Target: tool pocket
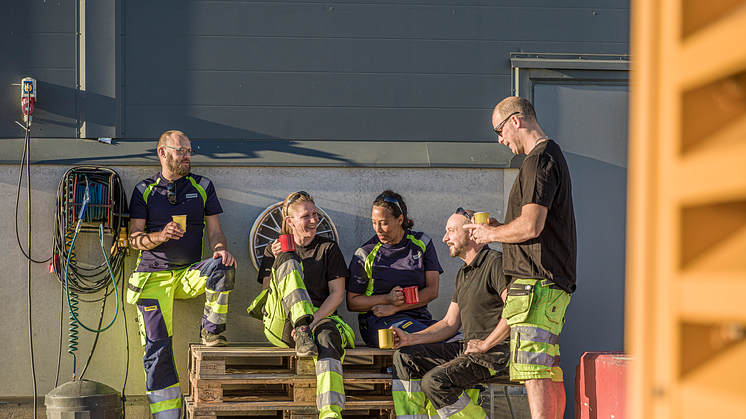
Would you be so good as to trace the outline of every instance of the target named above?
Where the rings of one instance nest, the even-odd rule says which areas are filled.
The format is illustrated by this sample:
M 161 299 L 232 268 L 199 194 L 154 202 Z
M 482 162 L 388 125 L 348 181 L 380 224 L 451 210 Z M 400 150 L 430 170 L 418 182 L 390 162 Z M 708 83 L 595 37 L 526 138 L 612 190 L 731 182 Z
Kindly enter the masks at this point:
M 265 289 L 255 298 L 251 304 L 247 309 L 250 316 L 258 320 L 262 320 L 264 316 L 264 308 L 268 299 L 269 289 Z
M 546 307 L 546 318 L 551 322 L 555 324 L 563 325 L 565 320 L 565 312 L 570 300 L 570 295 L 565 292 L 558 292 L 556 298 L 549 303 Z
M 126 300 L 129 304 L 133 304 L 137 303 L 144 286 L 148 279 L 152 274 L 151 272 L 133 272 L 129 279 L 128 285 L 128 289 L 126 295 Z
M 534 291 L 536 280 L 526 280 L 518 279 L 513 282 L 508 290 L 508 297 L 503 310 L 503 316 L 509 325 L 520 323 L 526 320 L 528 316 L 534 295 Z

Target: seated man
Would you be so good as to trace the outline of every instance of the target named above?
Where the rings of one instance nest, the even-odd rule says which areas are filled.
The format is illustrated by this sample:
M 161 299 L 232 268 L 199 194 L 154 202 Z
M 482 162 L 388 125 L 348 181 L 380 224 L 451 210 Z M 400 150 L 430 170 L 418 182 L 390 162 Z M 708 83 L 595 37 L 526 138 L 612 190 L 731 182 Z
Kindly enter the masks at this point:
M 460 208 L 448 220 L 443 241 L 449 246 L 451 257 L 460 257 L 465 263 L 457 273 L 453 297 L 445 318 L 424 330 L 410 335 L 394 327 L 395 348 L 401 348 L 394 354 L 393 393 L 396 415 L 419 419 L 427 419 L 437 414 L 442 418 L 486 418 L 488 414 L 475 402 L 478 391 L 472 387 L 488 380 L 493 376 L 506 374 L 509 360 L 508 326 L 501 316 L 507 289 L 503 273 L 501 253 L 470 240 L 468 232 L 463 229 L 463 224 L 469 224 L 474 213 Z M 465 339 L 461 342 L 442 342 L 457 333 L 462 324 Z

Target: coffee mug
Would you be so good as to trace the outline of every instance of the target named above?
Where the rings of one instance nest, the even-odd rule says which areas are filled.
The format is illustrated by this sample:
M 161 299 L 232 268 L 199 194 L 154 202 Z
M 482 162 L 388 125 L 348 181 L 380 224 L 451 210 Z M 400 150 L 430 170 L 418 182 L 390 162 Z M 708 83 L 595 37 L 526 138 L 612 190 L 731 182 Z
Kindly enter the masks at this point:
M 406 304 L 415 304 L 419 303 L 418 288 L 417 286 L 411 286 L 402 289 L 403 293 L 404 293 L 405 301 Z
M 379 344 L 379 348 L 385 349 L 389 349 L 393 348 L 394 344 L 393 329 L 378 329 Z
M 187 225 L 186 221 L 187 219 L 187 215 L 172 215 L 172 220 L 178 224 L 181 229 L 182 230 L 186 232 Z
M 280 235 L 279 239 L 280 241 L 281 247 L 281 251 L 284 252 L 290 252 L 295 251 L 295 246 L 294 239 L 292 234 L 286 234 L 284 235 Z
M 489 223 L 489 215 L 491 214 L 484 212 L 478 212 L 474 214 L 474 223 L 490 224 Z

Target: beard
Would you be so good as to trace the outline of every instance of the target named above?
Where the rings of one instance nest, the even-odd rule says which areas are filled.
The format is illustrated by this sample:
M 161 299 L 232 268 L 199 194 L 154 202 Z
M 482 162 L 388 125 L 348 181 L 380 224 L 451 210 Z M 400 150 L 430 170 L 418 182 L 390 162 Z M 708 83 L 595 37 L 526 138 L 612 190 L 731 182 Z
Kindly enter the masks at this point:
M 173 158 L 171 154 L 167 154 L 167 165 L 170 171 L 175 174 L 179 176 L 185 176 L 189 174 L 191 167 L 190 162 L 187 161 L 187 166 L 182 166 L 181 161 L 177 163 Z
M 448 244 L 450 248 L 449 249 L 450 257 L 452 258 L 456 258 L 460 256 L 464 249 L 466 245 L 466 242 L 450 242 L 446 244 Z

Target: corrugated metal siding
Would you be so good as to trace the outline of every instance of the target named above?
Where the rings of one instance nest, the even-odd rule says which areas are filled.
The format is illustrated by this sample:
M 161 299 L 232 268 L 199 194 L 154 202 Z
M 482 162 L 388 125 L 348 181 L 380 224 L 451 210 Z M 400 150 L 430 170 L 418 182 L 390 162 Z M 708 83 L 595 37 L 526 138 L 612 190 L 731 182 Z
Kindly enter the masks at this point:
M 497 2 L 406 2 L 386 3 L 354 2 L 333 3 L 311 2 L 165 1 L 128 0 L 125 5 L 126 137 L 147 138 L 172 127 L 179 127 L 197 138 L 378 140 L 493 141 L 486 126 L 491 109 L 500 97 L 510 94 L 509 51 L 598 53 L 626 53 L 628 49 L 628 7 L 599 9 L 595 2 L 571 2 L 565 7 L 545 7 L 551 3 Z
M 41 2 L 37 1 L 4 1 L 0 9 L 0 138 L 17 138 L 23 136 L 23 130 L 13 122 L 22 119 L 20 107 L 20 87 L 12 85 L 28 75 L 38 80 L 37 90 L 43 99 L 36 107 L 34 137 L 75 137 L 76 127 L 75 91 L 76 81 L 75 16 L 75 3 L 68 1 Z
M 561 8 L 553 1 L 449 1 L 363 2 L 265 1 L 103 0 L 105 5 L 87 9 L 86 80 L 89 90 L 76 100 L 75 2 L 34 3 L 28 28 L 22 24 L 21 0 L 10 13 L 0 13 L 0 80 L 10 84 L 29 74 L 39 79 L 40 99 L 34 137 L 75 137 L 77 122 L 88 124 L 84 137 L 112 136 L 128 139 L 149 139 L 168 129 L 182 129 L 194 139 L 223 139 L 381 141 L 494 141 L 487 122 L 492 108 L 499 99 L 510 94 L 510 52 L 601 54 L 628 54 L 629 2 L 578 0 L 562 2 Z M 6 88 L 1 100 L 0 138 L 20 138 L 13 120 L 18 118 L 18 90 Z M 108 15 L 107 10 L 120 10 L 123 20 L 121 55 L 114 64 L 118 18 Z M 122 91 L 115 85 L 117 69 L 122 69 Z M 28 49 L 20 46 L 21 39 L 28 39 Z

